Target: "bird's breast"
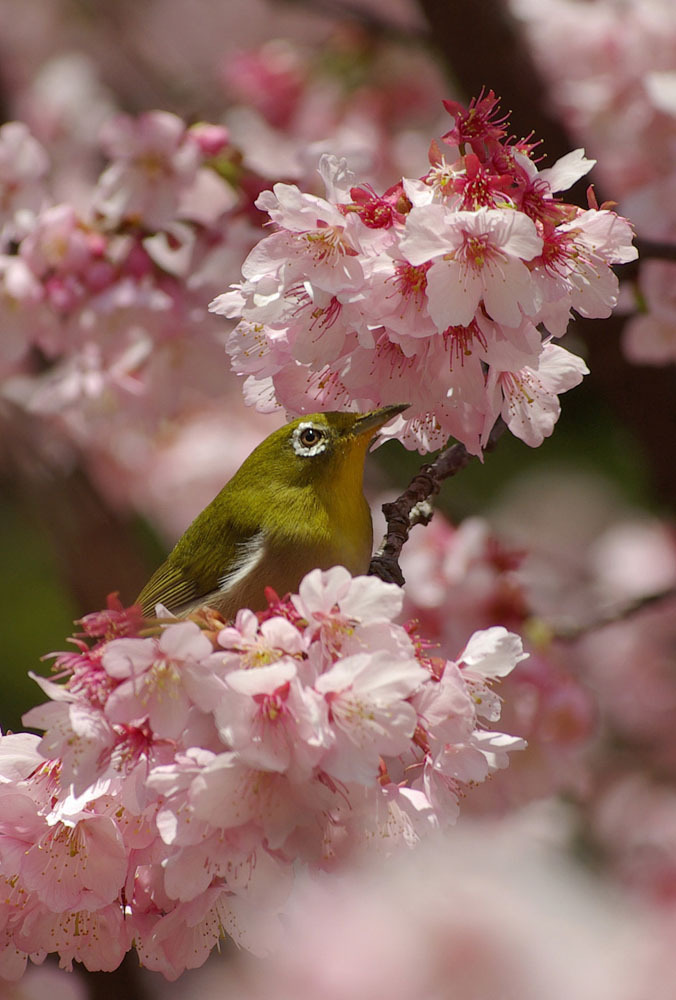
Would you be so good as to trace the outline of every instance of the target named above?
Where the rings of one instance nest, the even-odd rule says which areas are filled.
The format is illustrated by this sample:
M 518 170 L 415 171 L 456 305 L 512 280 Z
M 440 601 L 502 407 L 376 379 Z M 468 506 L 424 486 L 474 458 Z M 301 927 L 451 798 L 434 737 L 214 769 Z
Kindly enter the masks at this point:
M 265 542 L 262 556 L 249 571 L 229 584 L 226 578 L 222 589 L 211 594 L 208 603 L 219 610 L 226 619 L 232 619 L 240 608 L 247 607 L 257 611 L 267 607 L 266 588 L 271 588 L 280 596 L 298 591 L 299 585 L 304 576 L 315 568 L 328 569 L 335 565 L 344 565 L 354 576 L 367 572 L 371 554 L 371 536 L 367 538 L 362 538 L 356 546 L 353 539 L 341 545 L 339 539 L 320 544 L 309 544 L 292 540 L 269 539 Z
M 264 524 L 259 537 L 258 554 L 251 561 L 250 570 L 236 574 L 231 580 L 224 578 L 221 590 L 210 595 L 209 603 L 216 607 L 228 618 L 234 617 L 238 609 L 244 607 L 259 611 L 267 606 L 265 591 L 269 586 L 281 596 L 296 592 L 303 577 L 314 568 L 328 569 L 335 565 L 343 565 L 354 575 L 367 573 L 372 551 L 372 527 L 370 510 L 363 496 L 342 498 L 334 495 L 329 505 L 314 493 L 309 496 L 289 496 L 285 519 L 280 523 Z

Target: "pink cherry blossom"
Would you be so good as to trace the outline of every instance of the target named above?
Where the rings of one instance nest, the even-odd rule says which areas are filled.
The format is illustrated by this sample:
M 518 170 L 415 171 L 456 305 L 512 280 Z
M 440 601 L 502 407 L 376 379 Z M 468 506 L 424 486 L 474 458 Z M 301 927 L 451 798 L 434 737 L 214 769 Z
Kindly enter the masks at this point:
M 314 196 L 303 195 L 295 186 L 276 184 L 270 198 L 260 195 L 256 206 L 268 212 L 273 220 L 284 226 L 283 231 L 270 237 L 252 251 L 242 267 L 243 276 L 250 280 L 274 273 L 288 284 L 306 279 L 314 286 L 325 291 L 338 292 L 359 282 L 362 276 L 362 267 L 350 232 L 357 227 L 354 217 L 345 218 L 333 204 Z
M 86 704 L 73 697 L 69 701 L 55 700 L 31 710 L 24 716 L 24 724 L 38 727 L 49 731 L 40 744 L 41 753 L 46 759 L 61 759 L 61 773 L 64 783 L 71 782 L 74 790 L 78 793 L 91 786 L 100 772 L 101 762 L 111 753 L 116 741 L 113 728 L 100 709 Z M 49 689 L 42 680 L 43 691 L 56 699 L 63 693 L 58 685 L 53 685 Z
M 32 221 L 46 199 L 45 182 L 49 167 L 49 160 L 45 150 L 23 122 L 11 121 L 0 126 L 0 248 L 4 250 L 7 243 L 13 239 L 21 239 L 30 229 Z
M 579 383 L 588 370 L 582 359 L 553 344 L 546 344 L 540 357 L 534 365 L 527 365 L 516 370 L 502 370 L 494 363 L 487 381 L 487 390 L 492 398 L 493 412 L 500 412 L 512 433 L 532 446 L 537 446 L 552 432 L 560 411 L 558 393 L 565 391 Z M 483 437 L 485 442 L 493 421 L 488 419 Z M 506 357 L 502 364 L 509 364 Z
M 72 970 L 73 961 L 80 963 L 89 970 L 111 971 L 118 967 L 131 944 L 133 929 L 125 919 L 121 908 L 117 903 L 93 910 L 83 909 L 71 910 L 55 913 L 45 909 L 35 909 L 26 921 L 25 926 L 15 932 L 15 940 L 19 948 L 33 955 L 43 955 L 50 952 L 59 953 L 61 968 Z
M 394 619 L 401 608 L 402 600 L 401 591 L 397 586 L 385 584 L 373 577 L 352 577 L 344 567 L 336 567 L 327 572 L 316 570 L 309 573 L 300 584 L 298 597 L 292 596 L 292 603 L 302 617 L 306 618 L 312 630 L 335 617 L 347 621 L 366 618 L 371 621 L 385 621 Z
M 458 658 L 465 669 L 465 673 L 488 679 L 505 676 L 512 672 L 517 663 L 526 658 L 528 654 L 524 653 L 520 641 L 516 635 L 508 632 L 505 628 L 497 626 L 474 634 Z
M 315 687 L 326 699 L 330 718 L 334 726 L 335 742 L 325 757 L 323 766 L 331 776 L 342 781 L 359 781 L 364 784 L 376 779 L 378 757 L 395 756 L 405 750 L 416 726 L 416 710 L 404 700 L 429 676 L 414 659 L 393 663 L 388 653 L 375 656 L 366 654 L 346 657 L 317 679 Z
M 102 133 L 102 144 L 113 162 L 101 176 L 94 200 L 95 208 L 114 226 L 122 220 L 141 220 L 151 228 L 159 228 L 168 222 L 175 213 L 180 193 L 194 180 L 199 162 L 199 152 L 197 144 L 188 141 L 184 122 L 176 116 L 167 112 L 156 111 L 144 114 L 137 120 L 122 116 L 107 123 Z
M 627 221 L 608 211 L 592 210 L 580 214 L 572 221 L 561 225 L 550 235 L 545 234 L 545 246 L 543 254 L 543 269 L 550 283 L 546 297 L 555 300 L 565 298 L 568 308 L 573 308 L 582 316 L 593 318 L 604 318 L 610 315 L 618 300 L 618 279 L 608 264 L 623 263 L 636 259 L 637 251 L 631 244 L 633 233 Z M 542 309 L 542 319 L 547 323 L 547 306 Z
M 147 623 L 116 604 L 85 618 L 75 652 L 56 656 L 56 680 L 39 679 L 50 701 L 27 714 L 28 721 L 47 730 L 41 739 L 24 735 L 0 737 L 0 876 L 13 885 L 4 905 L 4 970 L 20 976 L 26 957 L 57 951 L 65 968 L 75 959 L 90 968 L 113 969 L 133 943 L 145 964 L 172 979 L 203 962 L 223 932 L 254 953 L 267 950 L 279 931 L 278 918 L 300 867 L 338 866 L 359 848 L 385 853 L 397 844 L 412 847 L 433 830 L 456 819 L 461 798 L 475 784 L 506 765 L 509 752 L 523 747 L 523 740 L 483 730 L 480 713 L 497 721 L 499 711 L 487 712 L 476 694 L 481 683 L 488 697 L 490 679 L 506 676 L 523 656 L 519 639 L 500 629 L 472 638 L 457 662 L 425 658 L 425 645 L 395 621 L 403 603 L 400 588 L 371 577 L 352 578 L 343 567 L 309 573 L 291 599 L 274 599 L 267 612 L 240 611 L 233 624 L 207 631 L 196 620 Z M 258 919 L 261 909 L 269 915 L 264 927 Z M 79 942 L 78 927 L 91 939 Z
M 89 910 L 100 909 L 116 899 L 127 869 L 127 853 L 115 822 L 110 817 L 91 815 L 84 817 L 71 827 L 60 823 L 49 828 L 26 852 L 22 867 L 22 880 L 27 890 L 35 892 L 42 903 L 53 912 L 84 909 Z
M 232 659 L 223 662 L 236 663 L 239 668 L 258 668 L 279 660 L 283 655 L 298 656 L 305 651 L 305 645 L 299 632 L 287 619 L 280 617 L 271 617 L 260 623 L 256 615 L 247 609 L 243 609 L 237 613 L 234 625 L 225 628 L 218 634 L 218 642 L 220 646 L 233 651 Z
M 102 662 L 107 674 L 121 682 L 110 695 L 105 712 L 112 723 L 141 722 L 147 718 L 154 732 L 161 737 L 177 737 L 186 726 L 190 704 L 180 666 L 202 660 L 212 652 L 210 643 L 194 623 L 186 622 L 167 628 L 159 640 L 121 639 L 103 655 Z
M 532 315 L 537 303 L 528 270 L 523 262 L 537 256 L 542 248 L 542 241 L 533 222 L 529 218 L 514 211 L 482 208 L 475 212 L 452 212 L 440 205 L 429 205 L 412 209 L 406 221 L 406 230 L 400 244 L 402 251 L 413 265 L 419 265 L 431 260 L 432 265 L 427 275 L 427 295 L 431 317 L 440 330 L 452 325 L 470 325 L 481 299 L 490 317 L 509 326 L 518 326 L 523 313 Z
M 360 184 L 335 156 L 322 156 L 319 167 L 326 197 L 303 193 L 298 186 L 278 184 L 258 197 L 257 206 L 267 212 L 277 231 L 259 241 L 242 266 L 243 281 L 213 301 L 211 309 L 239 322 L 226 342 L 234 371 L 245 376 L 244 397 L 264 413 L 279 405 L 294 413 L 358 406 L 366 409 L 406 399 L 410 408 L 382 432 L 382 440 L 393 437 L 422 452 L 439 447 L 452 435 L 478 455 L 500 410 L 494 387 L 506 369 L 503 351 L 494 357 L 495 343 L 529 354 L 513 370 L 550 368 L 554 356 L 537 328 L 542 323 L 550 335 L 563 336 L 574 309 L 586 317 L 607 317 L 617 302 L 618 282 L 610 266 L 635 259 L 631 226 L 621 217 L 605 209 L 584 210 L 561 201 L 557 194 L 585 174 L 594 163 L 579 149 L 538 171 L 532 142 L 509 140 L 492 93 L 465 113 L 452 101 L 446 107 L 473 134 L 454 161 L 446 162 L 436 141 L 430 148 L 430 170 L 420 178 L 404 177 L 380 196 L 368 182 Z M 540 399 L 540 416 L 511 421 L 510 428 L 533 447 L 552 431 L 559 405 Z M 579 380 L 571 375 L 558 381 L 568 389 Z
M 226 681 L 228 691 L 214 715 L 222 739 L 238 753 L 239 759 L 253 768 L 290 772 L 295 781 L 302 781 L 302 775 L 309 776 L 334 738 L 328 723 L 328 707 L 316 691 L 306 689 L 298 680 L 296 666 L 290 658 L 283 658 L 268 666 L 259 666 L 253 669 L 236 670 L 228 674 Z
M 33 734 L 25 733 L 5 733 L 0 743 L 0 784 L 15 782 L 28 776 L 44 759 L 38 750 L 39 737 Z

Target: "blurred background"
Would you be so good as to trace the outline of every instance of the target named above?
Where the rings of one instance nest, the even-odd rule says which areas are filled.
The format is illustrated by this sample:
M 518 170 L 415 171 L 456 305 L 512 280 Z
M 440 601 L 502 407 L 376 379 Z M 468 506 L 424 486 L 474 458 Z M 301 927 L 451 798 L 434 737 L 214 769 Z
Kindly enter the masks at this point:
M 426 171 L 428 142 L 448 127 L 441 98 L 467 101 L 485 86 L 500 95 L 516 135 L 535 134 L 548 164 L 580 145 L 599 162 L 590 176 L 599 202 L 611 199 L 634 224 L 642 259 L 623 269 L 621 304 L 611 320 L 571 323 L 567 345 L 588 361 L 592 375 L 562 400 L 562 415 L 552 437 L 535 450 L 506 434 L 495 452 L 445 485 L 432 526 L 415 530 L 404 556 L 408 615 L 451 656 L 475 628 L 502 623 L 526 636 L 532 656 L 503 686 L 505 729 L 528 737 L 530 747 L 504 776 L 477 792 L 466 812 L 485 818 L 544 803 L 565 809 L 563 842 L 572 857 L 669 911 L 676 898 L 676 536 L 673 517 L 676 494 L 676 8 L 671 0 L 562 0 L 192 0 L 116 0 L 0 0 L 0 120 L 25 123 L 27 130 L 0 132 L 0 602 L 5 650 L 0 722 L 4 730 L 21 728 L 21 714 L 42 698 L 27 671 L 47 672 L 44 654 L 63 649 L 77 617 L 103 606 L 112 591 L 129 604 L 180 533 L 284 415 L 248 409 L 223 349 L 228 323 L 206 311 L 210 300 L 238 279 L 242 260 L 263 232 L 254 197 L 279 179 L 319 192 L 316 163 L 324 150 L 346 156 L 355 173 L 378 189 Z M 109 171 L 119 162 L 108 123 L 117 115 L 139 116 L 160 109 L 197 126 L 209 174 L 199 198 L 160 217 L 154 233 L 115 219 Z M 368 491 L 375 507 L 402 491 L 422 460 L 391 441 L 368 460 Z M 87 232 L 86 265 L 73 264 L 73 233 Z M 92 977 L 92 996 L 109 996 L 111 977 Z M 586 206 L 585 182 L 570 200 Z

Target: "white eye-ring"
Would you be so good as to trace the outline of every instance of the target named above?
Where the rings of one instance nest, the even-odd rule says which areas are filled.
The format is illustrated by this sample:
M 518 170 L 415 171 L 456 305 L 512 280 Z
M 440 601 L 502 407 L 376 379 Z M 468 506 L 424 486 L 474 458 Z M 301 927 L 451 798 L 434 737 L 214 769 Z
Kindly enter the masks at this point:
M 326 449 L 328 441 L 327 433 L 325 429 L 309 421 L 307 422 L 302 422 L 292 431 L 292 443 L 295 453 L 302 457 L 312 457 L 321 453 Z

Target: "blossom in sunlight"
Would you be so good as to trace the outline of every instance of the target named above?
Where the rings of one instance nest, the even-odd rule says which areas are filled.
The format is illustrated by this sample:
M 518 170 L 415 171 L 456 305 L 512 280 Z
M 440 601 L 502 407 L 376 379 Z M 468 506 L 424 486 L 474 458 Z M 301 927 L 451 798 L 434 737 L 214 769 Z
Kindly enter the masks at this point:
M 494 320 L 509 326 L 519 326 L 523 313 L 531 314 L 535 311 L 537 300 L 529 272 L 524 262 L 538 255 L 542 248 L 542 241 L 533 222 L 526 216 L 509 209 L 480 208 L 476 212 L 450 211 L 442 205 L 432 204 L 413 208 L 408 216 L 405 235 L 400 244 L 401 250 L 412 264 L 418 265 L 431 261 L 432 265 L 427 275 L 427 296 L 430 315 L 439 330 L 455 325 L 468 326 L 475 316 L 479 303 L 483 300 L 486 313 Z
M 492 400 L 483 438 L 486 442 L 494 421 L 491 416 L 498 411 L 514 435 L 533 447 L 541 444 L 544 438 L 551 434 L 560 413 L 558 395 L 579 383 L 588 370 L 581 358 L 550 343 L 546 343 L 541 353 L 532 364 L 520 365 L 520 361 L 515 361 L 513 371 L 508 360 L 509 350 L 505 351 L 505 371 L 495 363 L 487 380 L 487 392 Z
M 324 154 L 319 166 L 326 197 L 305 194 L 296 185 L 280 184 L 259 196 L 256 206 L 267 213 L 275 229 L 250 252 L 242 268 L 243 281 L 211 302 L 212 311 L 240 321 L 226 343 L 234 371 L 247 376 L 245 397 L 266 413 L 277 404 L 294 413 L 351 406 L 367 409 L 404 398 L 410 409 L 388 430 L 408 447 L 424 451 L 440 447 L 450 435 L 463 442 L 470 452 L 479 454 L 500 414 L 515 434 L 534 447 L 550 434 L 559 414 L 558 394 L 578 383 L 587 370 L 583 362 L 548 343 L 550 336 L 563 336 L 574 310 L 584 317 L 607 317 L 618 300 L 618 281 L 610 266 L 636 258 L 629 222 L 605 208 L 582 209 L 563 201 L 559 193 L 583 177 L 595 163 L 579 149 L 539 171 L 532 142 L 509 140 L 492 91 L 465 109 L 453 102 L 444 102 L 456 125 L 442 137 L 448 156 L 436 140 L 430 148 L 430 169 L 420 178 L 404 177 L 382 194 L 352 176 L 343 160 Z
M 20 976 L 28 956 L 39 962 L 46 952 L 57 951 L 65 968 L 75 959 L 91 969 L 113 969 L 133 943 L 144 965 L 172 979 L 203 962 L 224 933 L 255 953 L 267 952 L 280 932 L 276 921 L 298 867 L 332 867 L 362 848 L 388 853 L 399 844 L 410 846 L 457 817 L 460 799 L 492 773 L 507 766 L 509 753 L 524 746 L 523 740 L 486 728 L 500 717 L 500 699 L 488 695 L 493 682 L 509 674 L 525 656 L 519 637 L 498 626 L 474 635 L 453 661 L 430 655 L 425 641 L 396 621 L 404 602 L 400 588 L 371 577 L 353 577 L 342 567 L 308 573 L 295 595 L 281 599 L 271 593 L 269 609 L 256 614 L 244 608 L 229 625 L 213 613 L 178 622 L 170 617 L 153 626 L 113 601 L 107 610 L 84 618 L 74 651 L 55 655 L 54 679 L 38 678 L 50 700 L 26 714 L 26 724 L 45 730 L 43 737 L 22 734 L 0 737 L 0 874 L 8 888 L 2 907 L 4 941 L 0 969 L 6 979 Z M 257 913 L 269 914 L 264 929 Z

